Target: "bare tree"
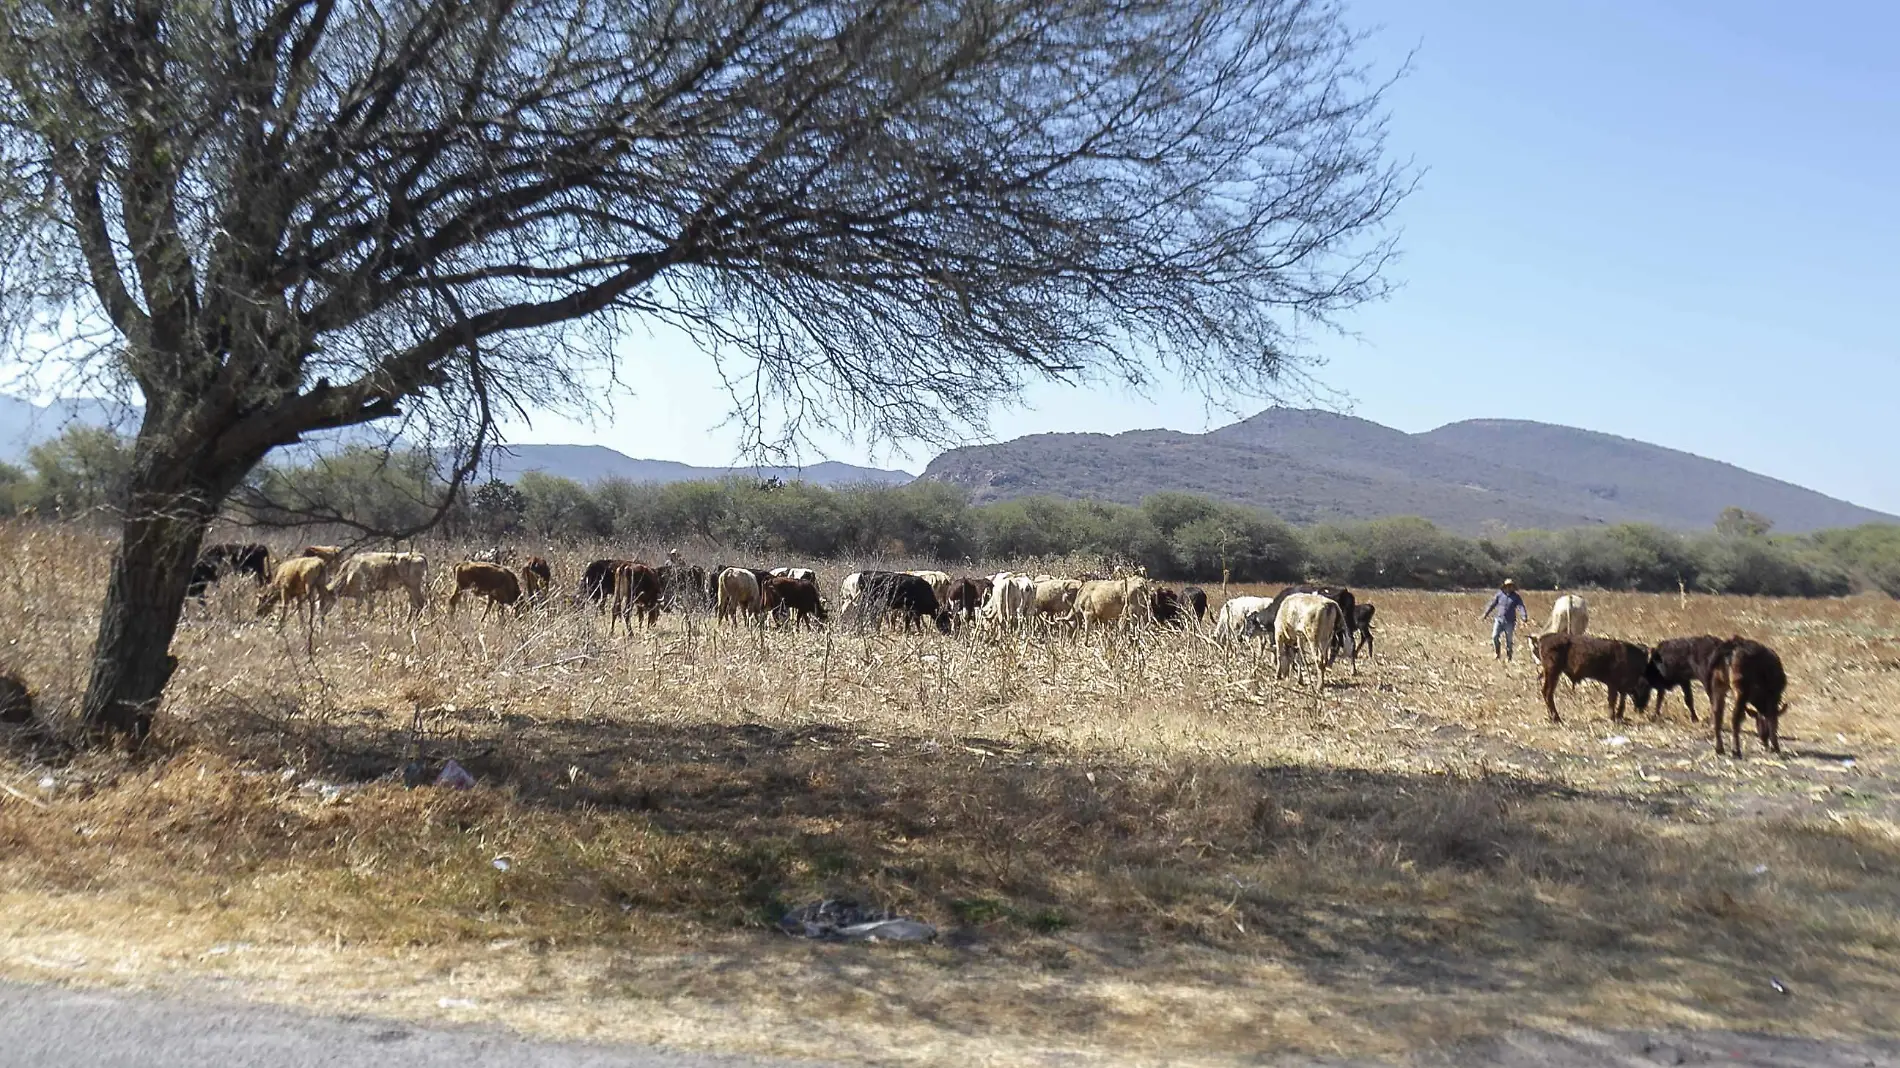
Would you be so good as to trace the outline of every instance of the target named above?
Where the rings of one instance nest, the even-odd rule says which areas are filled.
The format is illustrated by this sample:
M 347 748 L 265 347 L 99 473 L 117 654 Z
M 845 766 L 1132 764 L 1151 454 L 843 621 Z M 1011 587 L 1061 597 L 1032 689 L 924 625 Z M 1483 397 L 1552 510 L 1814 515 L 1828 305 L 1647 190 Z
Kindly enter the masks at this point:
M 0 0 L 0 308 L 16 360 L 53 337 L 57 359 L 126 383 L 144 397 L 121 544 L 114 559 L 84 712 L 93 728 L 143 733 L 175 663 L 168 653 L 192 561 L 220 502 L 269 451 L 317 431 L 403 416 L 436 440 L 479 449 L 498 411 L 572 400 L 579 372 L 607 356 L 615 330 L 642 318 L 683 326 L 718 360 L 751 424 L 797 431 L 815 420 L 867 437 L 942 440 L 1036 379 L 1181 377 L 1214 394 L 1261 393 L 1292 367 L 1281 326 L 1293 313 L 1318 321 L 1380 293 L 1391 241 L 1383 226 L 1411 179 L 1384 158 L 1381 85 L 1356 64 L 1358 39 L 1329 0 Z

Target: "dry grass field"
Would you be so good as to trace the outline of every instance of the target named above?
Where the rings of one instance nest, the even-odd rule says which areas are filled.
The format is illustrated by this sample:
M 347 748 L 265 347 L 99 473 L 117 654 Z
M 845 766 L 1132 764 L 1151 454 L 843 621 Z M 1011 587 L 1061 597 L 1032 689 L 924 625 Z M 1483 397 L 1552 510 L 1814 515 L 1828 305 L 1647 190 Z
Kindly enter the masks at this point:
M 1893 1037 L 1900 1018 L 1900 603 L 1881 598 L 1807 602 L 1590 593 L 1593 632 L 1639 640 L 1701 632 L 1752 634 L 1782 651 L 1792 679 L 1782 758 L 1723 759 L 1673 696 L 1663 716 L 1610 725 L 1596 684 L 1558 690 L 1564 723 L 1547 724 L 1530 663 L 1493 661 L 1476 596 L 1376 591 L 1378 656 L 1318 695 L 1192 633 L 1018 641 L 723 629 L 673 616 L 630 638 L 568 604 L 503 622 L 432 611 L 418 626 L 335 611 L 306 656 L 302 633 L 251 619 L 249 585 L 232 580 L 182 626 L 179 669 L 153 743 L 136 755 L 37 752 L 16 741 L 0 761 L 0 973 L 187 990 L 429 1019 L 493 1021 L 531 1032 L 903 1063 L 1252 1063 L 1273 1054 L 1392 1055 L 1527 1026 L 1734 1028 L 1820 1036 Z M 71 716 L 82 687 L 108 545 L 92 536 L 24 524 L 0 529 L 0 664 L 29 678 L 52 717 Z M 843 894 L 938 924 L 944 937 L 929 947 L 813 944 L 776 933 L 782 908 Z M 454 756 L 480 780 L 467 792 L 402 786 L 404 763 Z M 589 553 L 555 560 L 564 593 Z

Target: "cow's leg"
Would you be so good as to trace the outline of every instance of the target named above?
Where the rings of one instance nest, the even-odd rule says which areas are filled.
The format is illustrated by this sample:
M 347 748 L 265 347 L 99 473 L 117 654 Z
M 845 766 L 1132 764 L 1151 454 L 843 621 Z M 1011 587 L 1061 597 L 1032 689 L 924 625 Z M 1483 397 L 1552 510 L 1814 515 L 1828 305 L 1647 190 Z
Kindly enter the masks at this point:
M 306 656 L 314 655 L 314 630 L 317 619 L 317 613 L 315 604 L 306 599 L 303 607 L 306 612 L 300 612 L 300 615 L 305 615 L 306 645 Z
M 1693 699 L 1693 689 L 1694 685 L 1692 681 L 1682 684 L 1682 697 L 1692 723 L 1698 722 Z
M 1726 686 L 1719 681 L 1711 680 L 1709 687 L 1709 693 L 1712 710 L 1711 716 L 1714 726 L 1714 736 L 1718 755 L 1724 754 L 1724 740 L 1723 735 L 1725 724 L 1724 720 L 1725 710 Z
M 1548 710 L 1550 722 L 1555 723 L 1561 722 L 1559 714 L 1554 703 L 1554 694 L 1560 673 L 1553 665 L 1544 669 L 1541 689 L 1543 700 Z

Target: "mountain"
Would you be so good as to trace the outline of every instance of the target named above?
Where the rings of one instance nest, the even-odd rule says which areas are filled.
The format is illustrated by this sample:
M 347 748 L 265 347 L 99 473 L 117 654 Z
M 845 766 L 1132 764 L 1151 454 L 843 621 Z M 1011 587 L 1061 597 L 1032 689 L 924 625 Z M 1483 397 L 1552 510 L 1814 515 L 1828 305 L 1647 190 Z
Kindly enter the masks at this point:
M 665 482 L 722 478 L 730 475 L 803 481 L 830 486 L 858 484 L 905 484 L 916 477 L 905 471 L 861 467 L 829 460 L 804 467 L 703 468 L 670 461 L 636 459 L 602 446 L 566 445 L 513 445 L 497 451 L 492 458 L 493 475 L 511 482 L 529 470 L 591 483 L 615 477 L 637 482 Z M 0 461 L 24 465 L 30 446 L 58 436 L 71 425 L 113 426 L 127 433 L 137 428 L 137 411 L 113 402 L 85 399 L 56 400 L 45 406 L 0 393 Z M 377 445 L 384 439 L 380 433 L 353 428 L 312 437 L 320 446 L 358 439 Z
M 605 446 L 573 445 L 511 445 L 497 451 L 482 472 L 512 482 L 525 472 L 535 471 L 588 483 L 617 478 L 638 482 L 668 482 L 725 478 L 730 475 L 764 478 L 775 477 L 785 481 L 799 480 L 830 486 L 871 483 L 893 485 L 911 482 L 915 477 L 908 472 L 855 466 L 834 461 L 825 461 L 805 467 L 711 468 L 697 467 L 677 462 L 632 458 Z
M 0 462 L 23 464 L 31 446 L 58 436 L 70 425 L 113 426 L 127 430 L 134 429 L 137 423 L 135 410 L 110 401 L 83 399 L 55 400 L 46 405 L 37 405 L 21 398 L 0 394 Z
M 1565 467 L 1586 473 L 1592 492 L 1614 497 L 1622 505 L 1645 512 L 1713 517 L 1729 506 L 1738 505 L 1774 519 L 1779 530 L 1791 533 L 1880 522 L 1896 522 L 1896 518 L 1811 491 L 1798 485 L 1752 473 L 1734 465 L 1607 434 L 1528 421 L 1484 419 L 1454 423 L 1420 435 L 1425 441 L 1470 456 L 1492 457 L 1530 471 Z
M 1321 411 L 1275 408 L 1201 435 L 1149 429 L 1116 435 L 1050 434 L 951 450 L 933 460 L 921 477 L 964 486 L 978 502 L 1037 495 L 1135 502 L 1158 491 L 1183 491 L 1261 507 L 1294 524 L 1416 514 L 1451 529 L 1472 533 L 1501 528 L 1553 528 L 1623 522 L 1648 522 L 1675 529 L 1707 529 L 1725 506 L 1739 506 L 1774 519 L 1778 531 L 1795 532 L 1900 519 L 1692 454 L 1588 431 L 1525 421 L 1476 420 L 1413 435 L 1363 419 Z
M 1461 532 L 1645 522 L 1682 530 L 1708 529 L 1724 507 L 1738 506 L 1771 518 L 1779 531 L 1794 533 L 1900 519 L 1717 461 L 1608 434 L 1521 420 L 1472 419 L 1413 435 L 1359 418 L 1321 411 L 1275 408 L 1202 435 L 1147 429 L 1120 434 L 1046 434 L 950 450 L 933 459 L 921 477 L 966 487 L 978 503 L 1036 495 L 1134 502 L 1159 491 L 1189 492 L 1263 508 L 1294 524 L 1414 514 Z M 712 468 L 630 457 L 600 445 L 514 445 L 498 450 L 483 472 L 512 482 L 529 470 L 591 483 L 613 478 L 652 483 L 740 476 L 800 480 L 824 485 L 909 483 L 910 473 L 826 461 L 806 467 Z M 0 394 L 0 461 L 23 463 L 29 445 L 54 437 L 72 423 L 133 427 L 137 413 L 103 400 L 64 400 L 41 406 Z

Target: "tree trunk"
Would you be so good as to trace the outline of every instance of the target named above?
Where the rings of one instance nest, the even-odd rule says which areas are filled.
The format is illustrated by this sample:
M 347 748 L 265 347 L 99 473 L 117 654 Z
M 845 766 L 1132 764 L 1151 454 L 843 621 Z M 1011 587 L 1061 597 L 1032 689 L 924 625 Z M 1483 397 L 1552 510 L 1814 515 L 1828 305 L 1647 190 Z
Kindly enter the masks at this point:
M 204 535 L 219 503 L 202 495 L 133 489 L 109 579 L 88 687 L 83 704 L 83 722 L 89 735 L 126 734 L 141 740 L 149 733 L 153 712 L 178 662 L 168 651 L 185 601 L 189 580 Z

